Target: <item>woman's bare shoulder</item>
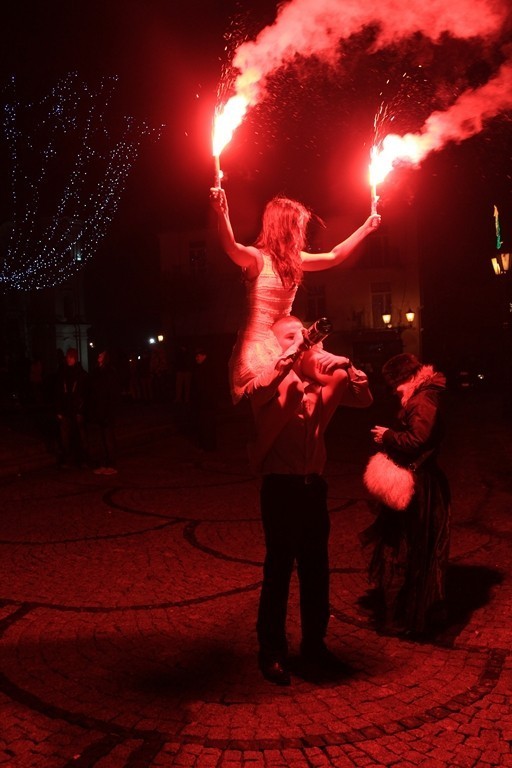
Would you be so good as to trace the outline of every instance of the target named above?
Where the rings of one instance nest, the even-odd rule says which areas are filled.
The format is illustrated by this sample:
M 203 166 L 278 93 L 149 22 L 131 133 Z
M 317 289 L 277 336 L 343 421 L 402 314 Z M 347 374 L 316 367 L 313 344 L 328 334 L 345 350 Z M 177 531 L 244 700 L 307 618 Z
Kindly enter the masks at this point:
M 263 268 L 263 255 L 261 251 L 254 246 L 247 246 L 247 250 L 251 257 L 251 262 L 245 269 L 245 275 L 247 280 L 253 280 L 259 275 Z

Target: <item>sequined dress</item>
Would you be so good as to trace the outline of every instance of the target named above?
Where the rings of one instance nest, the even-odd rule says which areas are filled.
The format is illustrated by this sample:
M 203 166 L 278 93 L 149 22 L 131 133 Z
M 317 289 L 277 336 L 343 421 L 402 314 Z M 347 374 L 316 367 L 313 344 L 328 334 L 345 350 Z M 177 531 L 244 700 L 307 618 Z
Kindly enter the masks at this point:
M 284 288 L 279 276 L 274 272 L 270 256 L 262 252 L 263 262 L 262 270 L 254 280 L 246 280 L 247 312 L 245 322 L 239 330 L 237 339 L 230 358 L 229 365 L 230 385 L 233 402 L 237 403 L 242 397 L 247 383 L 275 360 L 281 353 L 281 349 L 270 328 L 280 316 L 290 315 L 292 306 L 298 287 Z

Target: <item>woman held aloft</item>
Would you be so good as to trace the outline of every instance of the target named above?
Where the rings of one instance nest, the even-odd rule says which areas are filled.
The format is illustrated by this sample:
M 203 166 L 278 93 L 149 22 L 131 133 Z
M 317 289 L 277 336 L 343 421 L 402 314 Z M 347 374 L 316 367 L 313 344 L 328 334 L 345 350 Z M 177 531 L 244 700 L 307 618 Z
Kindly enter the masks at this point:
M 301 202 L 278 196 L 267 203 L 263 216 L 261 231 L 254 246 L 246 246 L 236 242 L 230 220 L 227 199 L 223 189 L 215 187 L 210 190 L 211 203 L 218 216 L 220 238 L 222 246 L 232 261 L 244 270 L 247 299 L 247 314 L 245 322 L 239 333 L 229 364 L 231 390 L 233 401 L 238 402 L 243 396 L 248 383 L 281 353 L 271 329 L 274 322 L 282 316 L 290 315 L 294 299 L 304 271 L 319 271 L 341 264 L 354 250 L 380 223 L 380 215 L 371 215 L 361 227 L 327 253 L 313 254 L 304 251 L 307 226 L 312 214 Z
M 450 494 L 448 481 L 436 461 L 443 434 L 442 401 L 446 388 L 446 377 L 431 366 L 421 364 L 413 354 L 403 353 L 388 360 L 382 370 L 385 381 L 400 397 L 399 425 L 397 429 L 375 426 L 372 430 L 373 439 L 391 459 L 401 466 L 414 466 L 414 494 L 405 511 L 396 511 L 383 504 L 379 505 L 377 519 L 361 537 L 365 544 L 373 544 L 374 548 L 369 568 L 370 581 L 378 588 L 384 598 L 385 610 L 382 629 L 387 632 L 420 635 L 439 628 L 445 620 L 445 584 L 449 550 Z

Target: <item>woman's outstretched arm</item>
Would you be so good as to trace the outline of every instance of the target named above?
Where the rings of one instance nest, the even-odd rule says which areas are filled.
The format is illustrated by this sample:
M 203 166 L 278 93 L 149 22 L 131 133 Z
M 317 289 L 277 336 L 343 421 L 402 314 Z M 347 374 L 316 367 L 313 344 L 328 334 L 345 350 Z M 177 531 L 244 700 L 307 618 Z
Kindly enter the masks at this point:
M 320 271 L 341 264 L 344 260 L 348 258 L 355 249 L 365 238 L 379 227 L 381 222 L 381 217 L 377 214 L 372 214 L 365 222 L 348 237 L 343 241 L 336 245 L 330 252 L 315 254 L 304 252 L 301 254 L 304 271 Z
M 239 266 L 248 270 L 256 275 L 261 271 L 261 254 L 254 246 L 246 246 L 237 242 L 234 235 L 230 219 L 227 198 L 224 190 L 220 187 L 210 188 L 210 200 L 212 207 L 217 214 L 218 220 L 219 235 L 222 247 L 233 262 Z

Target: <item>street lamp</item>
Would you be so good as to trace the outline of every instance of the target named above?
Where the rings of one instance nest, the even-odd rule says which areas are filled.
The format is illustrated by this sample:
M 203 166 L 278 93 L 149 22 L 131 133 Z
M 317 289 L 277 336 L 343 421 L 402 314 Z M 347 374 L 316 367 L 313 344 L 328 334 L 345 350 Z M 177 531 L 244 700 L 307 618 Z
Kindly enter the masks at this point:
M 404 330 L 408 327 L 411 328 L 415 318 L 415 313 L 410 307 L 405 314 L 406 319 L 408 323 L 408 326 L 404 326 L 399 322 L 397 326 L 393 326 L 391 320 L 392 316 L 391 312 L 386 312 L 381 315 L 384 325 L 389 329 L 394 327 L 398 331 L 400 332 Z
M 510 253 L 499 253 L 492 257 L 491 260 L 492 265 L 495 275 L 505 275 L 508 273 L 510 264 Z
M 512 384 L 512 359 L 510 355 L 512 327 L 512 299 L 510 277 L 512 273 L 509 272 L 511 254 L 498 251 L 491 259 L 494 274 L 500 277 L 501 331 L 500 344 L 497 349 L 499 363 L 498 369 L 503 411 L 504 415 L 508 418 L 512 416 L 512 402 L 510 396 Z

